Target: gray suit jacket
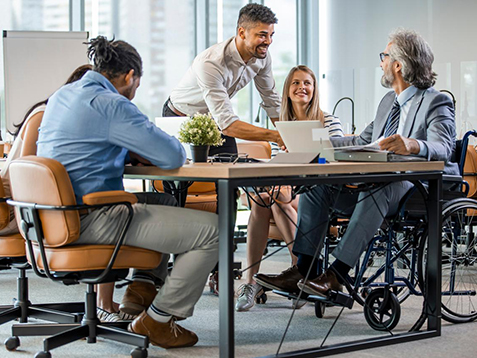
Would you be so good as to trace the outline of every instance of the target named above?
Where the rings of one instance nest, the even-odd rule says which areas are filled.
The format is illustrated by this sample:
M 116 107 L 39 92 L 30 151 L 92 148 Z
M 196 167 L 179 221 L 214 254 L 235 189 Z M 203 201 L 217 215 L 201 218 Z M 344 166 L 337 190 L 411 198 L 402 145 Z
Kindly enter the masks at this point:
M 446 95 L 432 88 L 425 89 L 427 90 L 418 89 L 412 100 L 411 106 L 404 127 L 403 136 L 409 138 L 417 139 L 426 146 L 428 153 L 427 160 L 445 161 L 445 174 L 459 175 L 457 163 L 450 162 L 451 157 L 455 149 L 455 140 L 456 136 L 454 108 L 451 99 Z M 396 95 L 394 91 L 390 91 L 383 98 L 378 107 L 375 120 L 367 126 L 359 136 L 336 138 L 331 138 L 334 147 L 353 145 L 363 145 L 371 143 L 383 135 L 385 126 Z

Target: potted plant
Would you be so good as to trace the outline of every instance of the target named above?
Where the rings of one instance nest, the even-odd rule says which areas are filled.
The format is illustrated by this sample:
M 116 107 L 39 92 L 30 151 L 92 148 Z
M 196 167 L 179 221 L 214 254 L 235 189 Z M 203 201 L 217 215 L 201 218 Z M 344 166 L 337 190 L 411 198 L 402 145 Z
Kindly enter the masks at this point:
M 193 162 L 206 162 L 207 160 L 210 146 L 221 146 L 224 141 L 218 128 L 210 113 L 204 114 L 197 113 L 181 125 L 179 133 L 179 140 L 184 143 L 190 143 Z

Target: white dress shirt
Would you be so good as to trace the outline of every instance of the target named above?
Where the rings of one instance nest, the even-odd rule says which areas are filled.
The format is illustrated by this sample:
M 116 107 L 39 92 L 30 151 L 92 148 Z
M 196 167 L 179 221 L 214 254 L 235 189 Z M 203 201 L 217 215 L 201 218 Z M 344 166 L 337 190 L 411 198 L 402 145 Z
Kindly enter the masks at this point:
M 404 127 L 412 102 L 411 100 L 414 96 L 418 89 L 414 86 L 409 86 L 397 96 L 397 100 L 400 106 L 400 119 L 398 129 L 396 133 L 402 135 L 403 133 Z
M 233 111 L 230 99 L 253 79 L 256 87 L 260 94 L 263 101 L 262 105 L 270 118 L 278 118 L 280 110 L 280 97 L 275 88 L 275 83 L 272 73 L 271 58 L 270 54 L 264 59 L 252 58 L 245 64 L 237 49 L 234 36 L 226 41 L 212 46 L 201 53 L 196 57 L 177 87 L 172 92 L 170 96 L 171 102 L 176 109 L 185 114 L 190 115 L 210 112 L 222 131 L 239 118 Z

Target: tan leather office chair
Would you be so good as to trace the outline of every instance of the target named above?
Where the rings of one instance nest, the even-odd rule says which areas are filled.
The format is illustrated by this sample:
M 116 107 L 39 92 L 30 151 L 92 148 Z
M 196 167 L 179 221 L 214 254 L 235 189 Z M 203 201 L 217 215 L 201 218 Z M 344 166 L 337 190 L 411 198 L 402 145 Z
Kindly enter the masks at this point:
M 249 157 L 260 159 L 271 159 L 271 147 L 269 142 L 263 141 L 242 141 L 237 143 L 239 153 L 248 154 Z M 283 237 L 278 229 L 272 215 L 272 217 L 270 220 L 269 233 L 268 235 L 270 239 L 279 240 L 283 241 Z M 251 207 L 253 204 L 248 198 L 246 194 L 242 192 L 241 197 L 241 201 L 243 205 L 251 209 Z
M 193 182 L 187 189 L 187 195 L 185 203 L 185 207 L 187 208 L 205 211 L 209 212 L 216 213 L 217 205 L 217 195 L 215 185 L 215 183 L 211 182 Z M 164 192 L 163 182 L 159 180 L 155 180 L 153 183 L 154 188 L 159 192 Z
M 96 295 L 93 285 L 125 279 L 130 268 L 152 269 L 158 266 L 161 260 L 161 253 L 123 245 L 124 238 L 133 214 L 131 204 L 138 202 L 135 195 L 122 191 L 101 192 L 89 194 L 83 197 L 84 205 L 77 205 L 70 179 L 64 167 L 56 160 L 33 156 L 27 156 L 13 161 L 10 168 L 11 187 L 13 200 L 7 201 L 15 207 L 19 226 L 27 244 L 27 258 L 38 276 L 68 285 L 83 283 L 87 285 L 84 316 L 81 322 L 76 324 L 24 325 L 13 325 L 12 335 L 54 335 L 44 340 L 44 348 L 36 357 L 50 357 L 49 350 L 86 337 L 89 343 L 95 343 L 98 336 L 137 346 L 130 354 L 134 357 L 147 357 L 148 338 L 125 331 L 127 322 L 117 323 L 100 323 L 96 316 Z M 123 223 L 119 223 L 121 229 L 116 245 L 74 245 L 80 234 L 80 210 L 91 209 L 124 204 L 129 210 L 129 218 Z
M 36 155 L 37 149 L 37 144 L 39 132 L 39 128 L 41 124 L 43 116 L 43 112 L 39 112 L 30 119 L 22 134 L 23 141 L 21 151 L 21 157 L 31 155 Z
M 469 191 L 467 196 L 473 198 L 477 198 L 477 150 L 476 146 L 472 145 L 468 145 L 467 150 L 467 154 L 465 159 L 464 168 L 464 174 L 463 178 L 469 185 Z
M 185 207 L 188 208 L 216 213 L 217 209 L 217 196 L 215 183 L 211 182 L 193 182 L 187 189 L 187 196 L 185 202 Z M 256 158 L 271 158 L 271 148 L 269 142 L 251 141 L 245 141 L 237 143 L 239 154 L 248 154 L 249 157 Z M 158 192 L 164 192 L 164 186 L 162 181 L 157 180 L 152 182 L 154 187 Z
M 29 299 L 28 280 L 26 274 L 26 270 L 31 268 L 26 259 L 25 241 L 20 233 L 0 236 L 0 269 L 9 269 L 14 268 L 19 270 L 19 275 L 17 279 L 17 295 L 12 305 L 4 305 L 0 306 L 0 324 L 18 319 L 20 323 L 26 323 L 32 317 L 55 322 L 73 323 L 81 320 L 84 309 L 84 302 L 66 304 L 62 303 L 32 304 Z M 6 201 L 3 184 L 0 177 L 0 229 L 6 228 L 10 220 L 10 211 Z M 18 338 L 12 338 L 5 342 L 6 348 L 9 350 L 15 349 L 19 344 Z M 2 290 L 2 294 L 8 294 L 6 291 Z

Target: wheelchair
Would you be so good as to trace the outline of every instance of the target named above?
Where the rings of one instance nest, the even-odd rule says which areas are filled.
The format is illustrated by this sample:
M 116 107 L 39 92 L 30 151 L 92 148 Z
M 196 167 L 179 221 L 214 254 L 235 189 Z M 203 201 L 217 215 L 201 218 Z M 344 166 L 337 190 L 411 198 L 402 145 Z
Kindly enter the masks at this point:
M 305 299 L 314 303 L 316 318 L 323 318 L 327 306 L 339 306 L 352 308 L 354 301 L 364 307 L 364 316 L 370 327 L 379 331 L 390 331 L 397 326 L 401 313 L 400 305 L 411 295 L 421 296 L 426 300 L 425 285 L 427 262 L 427 213 L 423 199 L 427 194 L 426 186 L 418 182 L 403 198 L 400 203 L 398 213 L 392 217 L 385 218 L 383 224 L 369 244 L 367 249 L 354 269 L 346 278 L 344 285 L 348 292 L 329 291 L 327 297 L 276 291 L 273 292 L 291 299 Z M 469 136 L 477 137 L 477 131 L 469 131 L 457 145 L 455 162 L 459 163 L 460 177 L 444 176 L 445 189 L 443 193 L 441 246 L 442 254 L 442 319 L 454 323 L 465 323 L 477 319 L 477 239 L 475 234 L 477 227 L 477 200 L 466 197 L 468 186 L 462 178 L 466 152 Z M 346 218 L 335 214 L 330 219 L 330 225 L 339 225 L 338 237 L 327 236 L 318 262 L 319 272 L 323 272 L 329 266 L 329 257 L 340 238 L 346 230 Z

